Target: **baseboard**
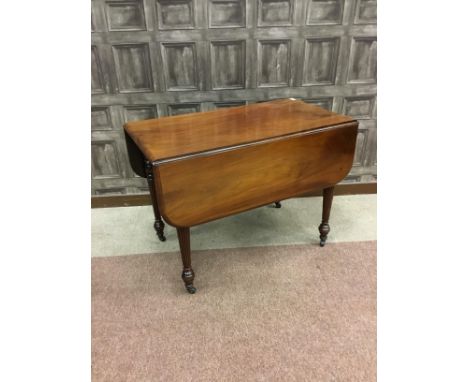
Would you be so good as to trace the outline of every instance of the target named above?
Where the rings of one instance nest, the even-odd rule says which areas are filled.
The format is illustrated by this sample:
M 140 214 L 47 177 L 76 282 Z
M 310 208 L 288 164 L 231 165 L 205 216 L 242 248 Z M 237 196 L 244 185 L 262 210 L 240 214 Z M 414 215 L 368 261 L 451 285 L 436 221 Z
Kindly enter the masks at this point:
M 149 194 L 137 194 L 135 195 L 124 195 L 102 196 L 95 196 L 91 197 L 91 208 L 123 207 L 135 206 L 150 205 L 151 201 Z M 344 195 L 369 194 L 377 194 L 377 185 L 376 181 L 371 183 L 362 183 L 340 184 L 335 187 L 334 196 Z M 302 197 L 321 196 L 321 190 L 305 194 Z
M 334 196 L 348 195 L 367 194 L 377 194 L 377 182 L 371 182 L 369 183 L 357 183 L 339 184 L 335 186 L 334 192 Z M 318 190 L 313 192 L 302 195 L 302 197 L 321 196 L 323 191 Z

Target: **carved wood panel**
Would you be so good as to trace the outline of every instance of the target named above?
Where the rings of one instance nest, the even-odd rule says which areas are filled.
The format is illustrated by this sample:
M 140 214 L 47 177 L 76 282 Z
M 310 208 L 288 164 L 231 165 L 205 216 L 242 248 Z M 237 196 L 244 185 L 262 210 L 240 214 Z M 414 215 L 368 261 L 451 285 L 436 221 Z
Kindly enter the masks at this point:
M 135 175 L 128 162 L 122 127 L 126 121 L 238 106 L 272 99 L 293 97 L 317 104 L 330 110 L 354 116 L 361 121 L 353 169 L 344 182 L 367 182 L 376 180 L 376 107 L 377 73 L 376 0 L 92 0 L 91 13 L 91 79 L 92 195 L 115 195 L 147 192 L 146 181 Z

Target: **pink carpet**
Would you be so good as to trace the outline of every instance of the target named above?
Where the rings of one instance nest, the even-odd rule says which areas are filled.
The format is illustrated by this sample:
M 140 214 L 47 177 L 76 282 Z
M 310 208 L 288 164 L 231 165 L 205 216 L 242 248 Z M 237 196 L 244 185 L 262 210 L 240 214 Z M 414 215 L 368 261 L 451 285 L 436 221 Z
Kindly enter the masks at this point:
M 197 294 L 187 294 L 180 279 L 181 263 L 178 253 L 98 258 L 92 259 L 92 381 L 318 381 L 376 381 L 376 242 L 357 242 L 352 243 L 327 244 L 323 249 L 316 245 L 289 245 L 285 246 L 195 251 L 192 256 Z

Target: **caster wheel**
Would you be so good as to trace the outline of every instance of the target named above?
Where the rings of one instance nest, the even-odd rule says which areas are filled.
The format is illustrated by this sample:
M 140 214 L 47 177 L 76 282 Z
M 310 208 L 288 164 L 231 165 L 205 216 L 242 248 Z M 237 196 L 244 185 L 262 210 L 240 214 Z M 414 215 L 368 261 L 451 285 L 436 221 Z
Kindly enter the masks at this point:
M 187 292 L 191 294 L 194 294 L 196 292 L 196 288 L 192 285 L 187 285 L 186 288 Z
M 281 208 L 281 203 L 279 202 L 275 202 L 275 208 Z
M 159 240 L 162 242 L 166 241 L 166 237 L 163 235 L 158 235 Z

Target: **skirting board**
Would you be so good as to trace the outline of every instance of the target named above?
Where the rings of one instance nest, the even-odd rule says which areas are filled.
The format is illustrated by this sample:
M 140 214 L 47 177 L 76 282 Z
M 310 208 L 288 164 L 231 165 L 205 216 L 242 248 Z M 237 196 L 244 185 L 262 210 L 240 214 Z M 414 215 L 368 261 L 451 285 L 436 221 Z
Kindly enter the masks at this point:
M 95 196 L 91 197 L 91 208 L 123 207 L 150 205 L 151 201 L 149 193 L 147 194 L 124 195 L 102 196 Z M 369 194 L 377 194 L 377 182 L 373 182 L 371 183 L 339 184 L 335 187 L 334 194 L 335 196 L 344 195 Z M 322 195 L 321 190 L 303 195 L 303 197 L 320 196 Z

